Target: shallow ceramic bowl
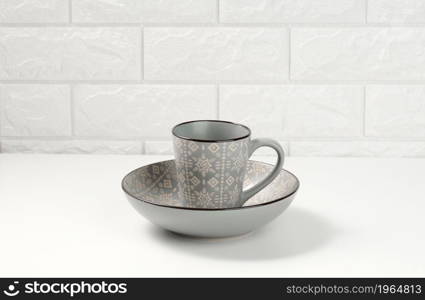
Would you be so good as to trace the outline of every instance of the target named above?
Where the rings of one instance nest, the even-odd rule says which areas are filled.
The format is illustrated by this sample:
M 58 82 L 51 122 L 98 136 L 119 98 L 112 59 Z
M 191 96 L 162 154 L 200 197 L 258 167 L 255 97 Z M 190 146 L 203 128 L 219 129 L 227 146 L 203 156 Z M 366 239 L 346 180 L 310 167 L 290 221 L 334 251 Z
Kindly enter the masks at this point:
M 129 201 L 138 212 L 153 223 L 165 229 L 181 234 L 202 237 L 225 237 L 241 235 L 252 231 L 266 224 L 281 214 L 290 204 L 294 198 L 299 186 L 299 182 L 295 175 L 283 169 L 273 182 L 245 203 L 243 207 L 224 209 L 206 209 L 186 206 L 178 196 L 178 187 L 174 160 L 169 160 L 148 165 L 134 170 L 125 176 L 122 181 L 122 187 Z M 248 188 L 261 180 L 272 170 L 273 166 L 266 163 L 249 160 L 244 183 L 244 188 Z

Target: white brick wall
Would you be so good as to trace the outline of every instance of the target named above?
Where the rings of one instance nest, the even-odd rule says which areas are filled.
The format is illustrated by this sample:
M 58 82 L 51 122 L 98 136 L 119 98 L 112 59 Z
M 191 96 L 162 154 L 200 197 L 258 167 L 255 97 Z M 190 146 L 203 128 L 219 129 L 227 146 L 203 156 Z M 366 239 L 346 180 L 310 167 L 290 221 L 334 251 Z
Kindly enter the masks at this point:
M 195 85 L 191 86 L 181 85 L 96 85 L 86 86 L 77 85 L 74 90 L 74 101 L 75 135 L 80 136 L 94 136 L 127 138 L 132 137 L 155 137 L 168 138 L 173 125 L 187 120 L 199 118 L 204 119 L 214 118 L 216 114 L 216 88 L 211 85 Z
M 286 29 L 242 28 L 146 28 L 144 34 L 144 74 L 146 80 L 223 80 L 227 81 L 242 80 L 283 80 L 288 78 L 288 35 Z
M 425 24 L 425 1 L 421 0 L 369 0 L 368 15 L 368 21 L 374 23 L 419 23 Z
M 15 23 L 17 24 L 22 23 L 62 23 L 69 22 L 68 1 L 60 0 L 0 0 L 0 23 Z
M 37 85 L 16 84 L 12 85 L 0 85 L 0 94 L 2 102 L 0 123 L 2 136 L 18 136 L 23 137 L 54 136 L 58 137 L 71 135 L 71 116 L 70 93 L 70 88 L 65 85 Z
M 172 124 L 191 119 L 223 119 L 244 122 L 252 128 L 254 136 L 268 136 L 280 141 L 289 155 L 312 156 L 425 156 L 425 0 L 116 0 L 0 0 L 0 148 L 2 152 L 157 154 L 172 154 L 170 131 Z M 274 154 L 266 149 L 261 149 L 258 154 Z
M 223 0 L 221 3 L 221 20 L 226 23 L 249 23 L 253 22 L 258 23 L 351 23 L 360 23 L 364 21 L 365 15 L 365 1 L 353 0 L 257 0 Z
M 291 35 L 291 68 L 291 78 L 298 80 L 410 80 L 425 80 L 425 28 L 376 28 L 372 27 L 360 28 L 310 28 L 294 29 Z
M 141 70 L 140 63 L 140 43 L 141 35 L 140 30 L 133 28 L 61 28 L 57 27 L 49 28 L 20 28 L 0 28 L 0 46 L 2 58 L 0 62 L 0 79 L 13 80 L 114 80 L 139 79 Z
M 247 86 L 242 85 L 238 86 L 224 86 L 220 88 L 220 116 L 224 119 L 231 119 L 246 124 L 257 134 L 262 136 L 285 137 L 289 138 L 294 137 L 310 138 L 315 137 L 358 137 L 362 135 L 363 117 L 362 111 L 363 107 L 363 88 L 358 86 L 325 86 L 279 85 Z
M 217 5 L 216 0 L 121 0 L 110 1 L 103 0 L 72 0 L 73 21 L 81 23 L 159 23 L 171 22 L 192 23 L 208 23 L 215 22 L 217 17 Z

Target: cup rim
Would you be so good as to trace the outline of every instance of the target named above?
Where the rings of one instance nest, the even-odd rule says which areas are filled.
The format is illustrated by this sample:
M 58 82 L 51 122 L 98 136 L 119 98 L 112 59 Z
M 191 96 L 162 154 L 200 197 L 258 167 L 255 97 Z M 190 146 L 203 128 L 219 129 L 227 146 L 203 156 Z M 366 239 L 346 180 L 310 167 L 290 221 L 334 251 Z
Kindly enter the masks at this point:
M 195 120 L 183 122 L 176 125 L 172 128 L 172 132 L 173 136 L 186 140 L 198 142 L 216 143 L 225 142 L 235 141 L 247 138 L 251 136 L 251 132 L 250 128 L 245 125 L 242 124 L 229 121 L 221 120 L 216 120 L 206 119 L 204 120 Z M 242 127 L 247 130 L 247 134 L 235 138 L 221 139 L 217 140 L 207 139 L 197 139 L 185 136 L 179 135 L 175 132 L 176 128 L 182 125 L 192 123 L 199 123 L 201 122 L 206 122 L 225 123 Z

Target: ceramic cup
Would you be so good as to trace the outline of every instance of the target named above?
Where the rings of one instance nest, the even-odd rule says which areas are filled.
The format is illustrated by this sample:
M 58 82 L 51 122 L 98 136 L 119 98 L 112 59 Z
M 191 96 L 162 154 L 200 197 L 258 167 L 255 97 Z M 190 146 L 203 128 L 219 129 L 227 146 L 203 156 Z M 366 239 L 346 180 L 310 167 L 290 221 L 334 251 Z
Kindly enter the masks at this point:
M 246 126 L 226 121 L 210 120 L 199 120 L 178 124 L 172 130 L 174 145 L 175 159 L 179 189 L 179 195 L 187 207 L 212 208 L 210 209 L 241 207 L 246 201 L 265 187 L 280 173 L 284 158 L 284 151 L 278 142 L 267 138 L 251 139 L 251 130 Z M 274 148 L 278 155 L 278 160 L 272 171 L 260 182 L 244 191 L 243 184 L 248 159 L 256 149 L 263 146 Z

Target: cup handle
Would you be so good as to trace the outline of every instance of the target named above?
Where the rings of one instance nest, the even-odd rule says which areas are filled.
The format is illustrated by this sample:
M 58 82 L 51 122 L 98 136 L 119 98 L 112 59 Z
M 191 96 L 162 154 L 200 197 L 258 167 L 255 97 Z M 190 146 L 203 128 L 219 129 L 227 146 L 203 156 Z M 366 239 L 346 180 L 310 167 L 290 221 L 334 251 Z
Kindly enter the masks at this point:
M 274 180 L 281 171 L 284 160 L 284 151 L 280 144 L 276 141 L 268 138 L 259 138 L 257 139 L 253 139 L 250 143 L 248 147 L 248 158 L 259 148 L 264 146 L 269 147 L 273 149 L 277 152 L 278 157 L 277 162 L 271 173 L 267 175 L 264 179 L 252 187 L 242 192 L 241 197 L 237 206 L 241 206 L 249 199 L 264 188 Z

